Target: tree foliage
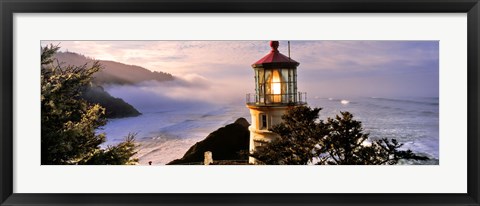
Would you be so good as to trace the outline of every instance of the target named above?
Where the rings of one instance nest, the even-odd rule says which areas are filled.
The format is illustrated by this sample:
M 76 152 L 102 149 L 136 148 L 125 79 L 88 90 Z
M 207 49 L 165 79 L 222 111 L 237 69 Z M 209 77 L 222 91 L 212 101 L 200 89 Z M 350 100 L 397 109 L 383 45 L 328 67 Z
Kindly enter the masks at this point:
M 299 165 L 312 164 L 345 165 L 368 165 L 391 164 L 397 164 L 399 160 L 404 159 L 425 160 L 429 158 L 414 154 L 411 150 L 402 151 L 398 149 L 404 145 L 399 143 L 394 139 L 390 140 L 385 138 L 369 142 L 369 133 L 364 133 L 361 122 L 353 119 L 353 115 L 348 112 L 342 112 L 334 118 L 328 118 L 326 122 L 319 120 L 319 113 L 321 108 L 312 108 L 305 106 L 292 107 L 282 118 L 283 122 L 273 127 L 271 131 L 278 134 L 280 137 L 270 142 L 265 142 L 264 146 L 258 147 L 251 155 L 261 164 L 274 164 Z
M 53 55 L 58 51 L 59 47 L 51 45 L 41 48 L 41 164 L 72 164 L 89 163 L 90 158 L 109 154 L 118 156 L 117 160 L 123 161 L 104 161 L 103 164 L 126 164 L 135 161 L 129 158 L 135 153 L 130 151 L 134 146 L 133 138 L 127 137 L 127 142 L 105 149 L 101 149 L 99 145 L 105 142 L 105 134 L 95 134 L 96 129 L 106 124 L 105 109 L 97 104 L 92 105 L 80 97 L 84 89 L 91 83 L 93 74 L 101 69 L 101 65 L 97 61 L 91 66 L 84 65 L 79 67 L 75 66 L 71 66 L 61 67 L 59 63 L 54 60 Z M 124 157 L 120 157 L 124 155 L 130 156 L 127 161 Z
M 324 131 L 324 125 L 316 122 L 319 116 L 318 114 L 321 109 L 317 108 L 311 109 L 307 107 L 295 107 L 288 111 L 288 114 L 282 117 L 283 123 L 274 126 L 271 131 L 280 135 L 281 137 L 269 143 L 265 142 L 262 147 L 257 147 L 259 148 L 251 155 L 264 164 L 275 164 L 298 165 L 304 165 L 309 163 L 316 155 L 315 151 Z
M 93 152 L 89 158 L 86 158 L 79 162 L 79 164 L 96 165 L 132 165 L 138 162 L 138 158 L 132 158 L 132 156 L 136 154 L 135 134 L 129 134 L 125 139 L 125 141 L 115 146 L 109 146 L 105 149 L 97 149 Z

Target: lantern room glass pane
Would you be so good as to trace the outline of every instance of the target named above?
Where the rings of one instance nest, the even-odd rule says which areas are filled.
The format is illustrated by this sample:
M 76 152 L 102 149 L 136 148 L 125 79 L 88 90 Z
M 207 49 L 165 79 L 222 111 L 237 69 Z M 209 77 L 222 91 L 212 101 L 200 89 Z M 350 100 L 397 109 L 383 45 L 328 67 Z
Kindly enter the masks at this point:
M 284 103 L 288 102 L 288 92 L 289 94 L 288 84 L 289 80 L 288 79 L 288 74 L 289 70 L 288 68 L 286 69 L 281 69 L 281 92 L 282 102 Z
M 297 90 L 297 76 L 296 69 L 292 71 L 293 75 L 293 92 L 296 98 L 295 97 L 295 101 L 296 103 L 299 99 L 297 95 L 298 95 Z
M 264 91 L 266 103 L 270 103 L 272 102 L 271 100 L 272 88 L 271 81 L 271 77 L 272 71 L 268 69 L 266 70 L 265 71 L 265 78 L 264 80 L 266 81 L 264 85 L 265 85 L 265 93 Z
M 271 96 L 271 101 L 275 103 L 280 103 L 282 100 L 282 83 L 281 74 L 279 70 L 277 69 L 273 69 L 272 72 L 271 84 L 270 84 L 272 89 Z
M 258 70 L 255 70 L 255 77 L 254 75 L 255 83 L 255 93 L 258 94 L 258 92 L 259 86 L 257 85 L 259 85 L 258 78 Z
M 262 84 L 265 82 L 264 77 L 264 69 L 259 69 L 257 70 L 258 74 L 259 83 Z
M 296 102 L 297 100 L 296 96 L 295 87 L 294 89 L 296 82 L 295 84 L 294 72 L 295 70 L 294 69 L 290 69 L 289 72 L 289 76 L 290 80 L 289 81 L 290 93 L 291 97 L 290 95 L 290 101 L 292 102 Z
M 261 103 L 265 102 L 265 70 L 263 69 L 259 69 L 257 70 L 258 88 L 257 95 L 258 101 L 256 102 L 261 102 Z

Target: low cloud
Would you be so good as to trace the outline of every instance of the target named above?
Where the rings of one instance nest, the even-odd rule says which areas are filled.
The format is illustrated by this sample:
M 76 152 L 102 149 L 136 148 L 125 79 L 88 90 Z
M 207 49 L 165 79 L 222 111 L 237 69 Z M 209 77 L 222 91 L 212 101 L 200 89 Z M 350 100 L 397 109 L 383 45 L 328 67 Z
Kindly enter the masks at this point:
M 245 81 L 213 81 L 198 74 L 192 74 L 179 77 L 175 80 L 162 82 L 154 81 L 143 82 L 135 85 L 109 85 L 104 88 L 113 96 L 121 98 L 131 104 L 142 112 L 151 112 L 164 111 L 182 108 L 199 108 L 226 105 L 234 103 L 244 103 L 245 99 L 245 92 L 248 87 L 240 86 Z

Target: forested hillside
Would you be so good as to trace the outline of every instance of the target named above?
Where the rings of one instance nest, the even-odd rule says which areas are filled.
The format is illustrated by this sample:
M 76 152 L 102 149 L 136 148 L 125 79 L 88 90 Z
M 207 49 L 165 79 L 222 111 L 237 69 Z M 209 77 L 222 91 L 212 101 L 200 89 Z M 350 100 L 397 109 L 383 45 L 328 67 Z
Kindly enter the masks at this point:
M 102 68 L 99 72 L 95 73 L 94 76 L 93 83 L 100 85 L 103 84 L 133 84 L 138 83 L 144 81 L 148 81 L 152 80 L 163 81 L 173 80 L 174 78 L 171 74 L 162 72 L 151 71 L 142 67 L 134 65 L 129 65 L 113 61 L 101 60 L 95 60 L 79 54 L 71 52 L 57 52 L 54 57 L 61 63 L 67 65 L 71 65 L 80 66 L 86 63 L 90 65 L 95 61 L 99 61 Z

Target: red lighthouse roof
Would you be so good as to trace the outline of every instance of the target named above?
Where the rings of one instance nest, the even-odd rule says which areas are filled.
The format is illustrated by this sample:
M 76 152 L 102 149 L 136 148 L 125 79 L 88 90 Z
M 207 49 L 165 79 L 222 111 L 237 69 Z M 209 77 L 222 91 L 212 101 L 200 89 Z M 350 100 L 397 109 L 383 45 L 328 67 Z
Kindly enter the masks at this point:
M 281 54 L 278 50 L 279 42 L 277 41 L 270 41 L 270 45 L 272 49 L 268 54 L 256 62 L 251 66 L 254 68 L 272 68 L 277 67 L 275 68 L 281 67 L 285 67 L 289 68 L 296 67 L 300 64 L 299 63 L 285 55 Z

